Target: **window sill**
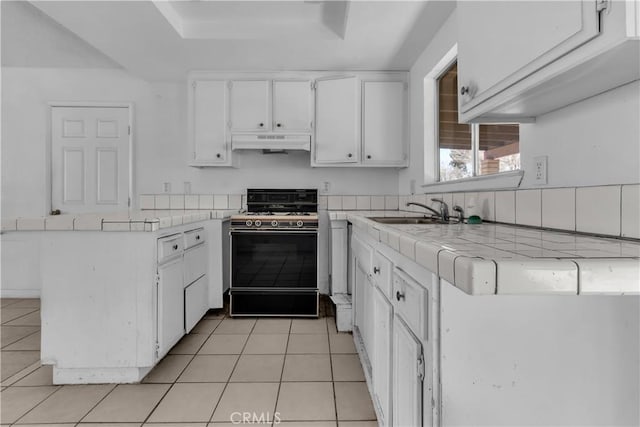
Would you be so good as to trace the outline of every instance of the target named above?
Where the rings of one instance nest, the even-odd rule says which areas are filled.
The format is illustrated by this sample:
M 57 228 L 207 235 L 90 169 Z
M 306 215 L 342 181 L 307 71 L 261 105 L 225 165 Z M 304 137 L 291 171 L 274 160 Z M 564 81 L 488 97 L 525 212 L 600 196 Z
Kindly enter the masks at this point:
M 450 181 L 430 183 L 422 185 L 422 189 L 427 193 L 432 192 L 438 193 L 443 192 L 451 192 L 495 190 L 515 189 L 519 187 L 524 174 L 522 169 L 517 171 L 505 172 L 497 174 L 473 177 Z

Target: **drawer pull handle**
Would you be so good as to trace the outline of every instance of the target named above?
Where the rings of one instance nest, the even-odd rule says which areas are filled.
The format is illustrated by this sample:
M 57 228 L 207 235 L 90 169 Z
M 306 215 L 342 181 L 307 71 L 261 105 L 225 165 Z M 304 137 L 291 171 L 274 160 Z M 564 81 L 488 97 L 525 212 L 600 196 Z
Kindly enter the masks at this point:
M 400 292 L 401 291 L 397 291 L 396 293 L 396 297 L 397 301 L 404 300 L 405 298 L 405 294 Z
M 470 93 L 470 87 L 468 86 L 462 86 L 460 92 L 461 95 L 465 95 Z
M 178 249 L 178 245 L 176 244 L 173 245 L 173 250 L 177 250 Z
M 200 240 L 200 235 L 198 235 L 194 238 L 197 240 Z
M 374 274 L 378 274 L 380 273 L 380 269 L 379 268 L 374 266 L 373 270 Z

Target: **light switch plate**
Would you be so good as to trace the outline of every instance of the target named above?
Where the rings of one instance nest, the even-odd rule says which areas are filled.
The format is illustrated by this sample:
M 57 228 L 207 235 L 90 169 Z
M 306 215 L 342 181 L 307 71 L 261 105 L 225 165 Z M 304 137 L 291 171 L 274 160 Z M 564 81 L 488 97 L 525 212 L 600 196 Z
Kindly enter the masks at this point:
M 534 158 L 534 182 L 540 185 L 547 184 L 547 156 L 539 156 Z

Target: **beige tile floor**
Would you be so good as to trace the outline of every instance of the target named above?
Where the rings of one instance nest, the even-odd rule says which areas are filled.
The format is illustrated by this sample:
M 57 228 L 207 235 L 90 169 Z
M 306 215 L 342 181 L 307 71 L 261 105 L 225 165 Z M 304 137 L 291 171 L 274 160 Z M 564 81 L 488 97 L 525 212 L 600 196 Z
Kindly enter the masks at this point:
M 309 427 L 372 427 L 378 425 L 351 334 L 337 332 L 330 304 L 323 303 L 321 319 L 231 319 L 222 312 L 210 311 L 191 333 L 185 336 L 140 384 L 119 385 L 111 384 L 53 386 L 51 367 L 40 365 L 40 305 L 38 299 L 1 299 L 1 359 L 0 424 L 5 425 L 61 427 L 84 426 L 105 427 L 139 427 L 143 425 L 159 427 L 198 427 L 229 426 L 241 419 L 239 413 L 262 415 L 272 421 L 276 413 L 282 422 L 257 423 L 253 420 L 248 425 L 275 425 Z

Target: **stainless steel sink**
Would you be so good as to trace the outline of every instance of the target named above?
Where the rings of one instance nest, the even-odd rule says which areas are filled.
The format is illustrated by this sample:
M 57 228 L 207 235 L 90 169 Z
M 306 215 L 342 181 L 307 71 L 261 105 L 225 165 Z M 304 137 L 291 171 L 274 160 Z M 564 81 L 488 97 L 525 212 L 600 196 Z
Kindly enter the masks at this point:
M 444 222 L 440 219 L 424 217 L 369 217 L 368 219 L 381 223 L 386 224 L 454 224 L 458 222 L 456 221 Z

